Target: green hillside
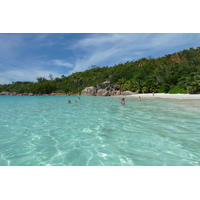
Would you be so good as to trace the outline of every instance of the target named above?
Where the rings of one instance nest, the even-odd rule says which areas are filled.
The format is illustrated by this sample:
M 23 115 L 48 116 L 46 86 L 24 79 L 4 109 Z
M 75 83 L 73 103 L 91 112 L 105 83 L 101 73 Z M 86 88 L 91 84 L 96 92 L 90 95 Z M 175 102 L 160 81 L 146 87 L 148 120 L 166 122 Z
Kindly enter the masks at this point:
M 38 77 L 36 82 L 14 82 L 11 84 L 0 85 L 0 92 L 5 91 L 21 93 L 49 94 L 52 93 L 73 93 L 75 94 L 81 92 L 85 87 L 92 86 L 100 88 L 104 88 L 103 81 L 110 81 L 111 86 L 118 84 L 122 90 L 128 90 L 141 93 L 157 92 L 166 93 L 200 93 L 200 47 L 194 49 L 192 48 L 154 59 L 155 58 L 142 58 L 136 61 L 128 61 L 125 63 L 121 63 L 112 67 L 106 67 L 91 66 L 91 68 L 83 72 L 76 72 L 69 76 L 62 75 L 60 78 L 53 79 L 51 75 L 49 80 L 44 77 Z

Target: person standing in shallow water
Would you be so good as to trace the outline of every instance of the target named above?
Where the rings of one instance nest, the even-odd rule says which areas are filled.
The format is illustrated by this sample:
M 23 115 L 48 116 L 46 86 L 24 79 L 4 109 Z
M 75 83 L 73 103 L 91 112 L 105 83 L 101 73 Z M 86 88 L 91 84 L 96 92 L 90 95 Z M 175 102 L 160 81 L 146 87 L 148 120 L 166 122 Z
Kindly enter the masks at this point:
M 141 97 L 139 95 L 138 100 L 139 101 L 141 101 Z
M 122 98 L 120 103 L 121 105 L 125 105 L 125 100 L 126 99 Z

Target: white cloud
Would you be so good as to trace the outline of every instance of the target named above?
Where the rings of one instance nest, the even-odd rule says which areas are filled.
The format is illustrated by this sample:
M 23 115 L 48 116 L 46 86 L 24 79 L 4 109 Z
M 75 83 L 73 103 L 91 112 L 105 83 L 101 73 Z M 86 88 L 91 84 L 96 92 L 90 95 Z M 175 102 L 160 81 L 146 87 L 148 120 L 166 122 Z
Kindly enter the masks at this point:
M 38 81 L 35 79 L 38 77 L 44 77 L 48 79 L 48 75 L 51 74 L 54 76 L 52 77 L 59 77 L 63 74 L 59 74 L 54 71 L 48 70 L 31 69 L 31 70 L 18 69 L 16 70 L 12 69 L 14 70 L 10 70 L 3 72 L 1 72 L 0 77 L 0 83 L 5 84 L 3 83 L 8 84 L 12 82 L 21 81 L 30 81 L 34 82 Z
M 52 61 L 55 65 L 62 66 L 69 68 L 72 68 L 73 66 L 71 63 L 65 62 L 61 60 L 56 59 L 58 60 L 54 60 Z
M 96 47 L 105 46 L 105 44 L 110 44 L 114 43 L 113 44 L 118 41 L 125 38 L 125 37 L 123 36 L 127 34 L 92 34 L 94 35 L 89 35 L 89 37 L 79 40 L 79 41 L 71 47 L 76 48 Z
M 57 69 L 58 68 L 52 67 L 52 63 L 44 60 L 42 60 L 35 58 L 29 58 L 28 60 L 24 60 L 16 62 L 5 62 L 4 65 L 0 65 L 0 69 L 2 69 L 0 75 L 0 84 L 4 84 L 5 83 L 7 84 L 12 82 L 21 81 L 29 81 L 34 82 L 38 81 L 35 79 L 38 77 L 44 77 L 48 79 L 49 74 L 52 74 L 54 78 L 59 77 L 61 77 L 62 73 Z
M 8 84 L 12 82 L 6 78 L 8 77 L 4 78 L 6 77 L 1 77 L 0 75 L 0 85 L 3 84 Z
M 72 49 L 82 51 L 84 56 L 80 58 L 79 57 L 76 61 L 75 67 L 71 72 L 81 71 L 86 69 L 92 65 L 109 66 L 116 64 L 120 62 L 124 62 L 128 60 L 133 60 L 135 55 L 137 57 L 141 55 L 142 54 L 137 51 L 141 48 L 140 46 L 140 42 L 142 42 L 145 38 L 146 40 L 146 35 L 136 34 L 95 34 L 90 37 L 82 39 L 72 46 Z

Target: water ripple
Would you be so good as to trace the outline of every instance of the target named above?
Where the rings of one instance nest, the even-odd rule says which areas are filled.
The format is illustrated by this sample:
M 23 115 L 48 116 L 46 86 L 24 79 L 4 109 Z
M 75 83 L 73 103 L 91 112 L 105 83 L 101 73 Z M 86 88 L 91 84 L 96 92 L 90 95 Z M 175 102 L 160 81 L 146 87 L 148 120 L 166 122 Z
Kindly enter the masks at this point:
M 151 100 L 144 100 L 141 102 L 127 98 L 125 107 L 119 104 L 120 99 L 109 97 L 82 97 L 77 103 L 67 104 L 66 97 L 19 97 L 15 96 L 5 97 L 0 96 L 1 100 L 0 135 L 0 165 L 7 165 L 20 166 L 35 165 L 42 166 L 46 165 L 61 166 L 142 166 L 155 166 L 166 165 L 171 166 L 200 165 L 200 158 L 199 149 L 200 137 L 199 130 L 200 110 L 187 107 L 170 102 Z M 73 102 L 77 97 L 69 97 Z

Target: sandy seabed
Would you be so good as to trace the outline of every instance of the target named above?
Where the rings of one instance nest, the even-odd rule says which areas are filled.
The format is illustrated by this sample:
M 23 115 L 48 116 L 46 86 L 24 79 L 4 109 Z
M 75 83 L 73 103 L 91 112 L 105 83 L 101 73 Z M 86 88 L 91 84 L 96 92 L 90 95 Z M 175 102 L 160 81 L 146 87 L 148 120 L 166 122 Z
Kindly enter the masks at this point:
M 195 107 L 200 109 L 200 94 L 173 94 L 159 93 L 155 93 L 154 96 L 151 92 L 150 94 L 137 94 L 124 96 L 122 97 L 129 98 L 136 98 L 141 97 L 141 100 L 146 99 L 152 99 L 168 101 L 175 103 L 182 104 L 182 105 Z

